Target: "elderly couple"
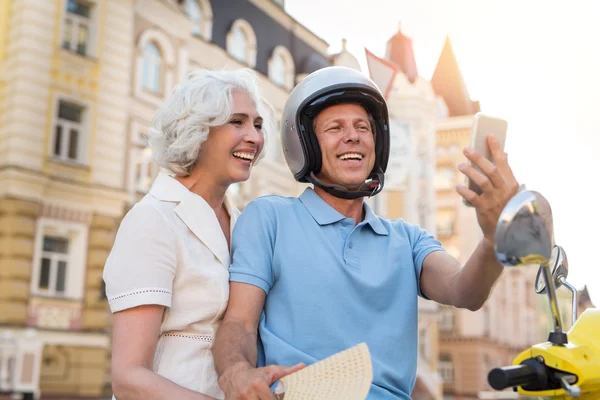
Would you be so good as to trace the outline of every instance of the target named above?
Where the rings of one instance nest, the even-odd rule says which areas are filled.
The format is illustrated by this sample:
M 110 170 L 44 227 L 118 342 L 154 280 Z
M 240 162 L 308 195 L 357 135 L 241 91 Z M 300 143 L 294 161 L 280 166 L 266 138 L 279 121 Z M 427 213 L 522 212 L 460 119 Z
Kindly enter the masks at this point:
M 298 197 L 265 196 L 250 202 L 241 215 L 225 196 L 229 185 L 248 180 L 254 163 L 260 159 L 270 123 L 264 117 L 255 75 L 248 70 L 195 72 L 177 87 L 156 115 L 148 135 L 154 159 L 167 172 L 159 174 L 147 195 L 128 212 L 121 224 L 103 274 L 113 318 L 112 386 L 116 399 L 274 399 L 271 387 L 279 378 L 364 341 L 369 346 L 373 365 L 373 378 L 368 400 L 409 399 L 416 379 L 418 296 L 444 304 L 476 310 L 482 306 L 503 269 L 495 259 L 493 246 L 496 223 L 500 212 L 519 186 L 497 141 L 490 135 L 488 142 L 495 164 L 470 148 L 463 153 L 480 171 L 465 163 L 458 168 L 484 190 L 480 196 L 460 184 L 455 190 L 475 207 L 483 238 L 464 266 L 446 252 L 431 234 L 405 220 L 379 218 L 363 199 L 382 191 L 389 152 L 389 123 L 386 103 L 376 85 L 360 72 L 341 67 L 328 67 L 310 74 L 292 91 L 284 108 L 281 136 L 288 165 L 296 180 L 313 184 Z

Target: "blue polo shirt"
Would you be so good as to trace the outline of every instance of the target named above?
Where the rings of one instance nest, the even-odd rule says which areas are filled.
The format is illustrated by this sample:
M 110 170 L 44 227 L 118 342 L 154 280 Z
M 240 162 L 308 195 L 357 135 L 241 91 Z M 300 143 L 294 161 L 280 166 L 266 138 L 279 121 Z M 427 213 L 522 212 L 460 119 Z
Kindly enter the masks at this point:
M 308 365 L 364 341 L 370 349 L 373 365 L 373 382 L 367 399 L 410 399 L 416 376 L 418 342 L 418 297 L 421 293 L 419 277 L 423 260 L 430 252 L 443 250 L 440 243 L 425 231 L 400 219 L 390 220 L 378 218 L 365 202 L 365 220 L 355 227 L 353 219 L 347 218 L 332 208 L 311 189 L 306 189 L 300 198 L 285 198 L 277 196 L 265 196 L 250 202 L 239 218 L 233 232 L 230 280 L 255 285 L 268 293 L 259 325 L 259 365 L 292 365 L 302 361 Z

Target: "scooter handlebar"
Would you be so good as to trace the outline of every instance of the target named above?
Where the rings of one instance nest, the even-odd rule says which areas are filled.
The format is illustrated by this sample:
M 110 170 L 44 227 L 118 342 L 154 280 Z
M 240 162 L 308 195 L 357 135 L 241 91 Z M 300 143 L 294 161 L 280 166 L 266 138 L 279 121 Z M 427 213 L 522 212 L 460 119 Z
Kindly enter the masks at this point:
M 495 368 L 488 373 L 488 381 L 490 386 L 496 390 L 502 390 L 509 387 L 523 386 L 537 384 L 539 377 L 538 371 L 533 366 L 522 364 L 518 365 L 505 367 Z

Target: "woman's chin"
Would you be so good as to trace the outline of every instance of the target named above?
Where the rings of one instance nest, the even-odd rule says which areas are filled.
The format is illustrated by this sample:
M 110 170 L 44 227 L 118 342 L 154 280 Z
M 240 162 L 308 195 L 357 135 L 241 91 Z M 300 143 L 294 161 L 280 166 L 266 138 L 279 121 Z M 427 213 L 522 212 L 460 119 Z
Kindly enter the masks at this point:
M 250 173 L 251 172 L 248 171 L 244 172 L 238 172 L 230 175 L 230 181 L 233 183 L 245 182 L 246 181 L 250 178 Z

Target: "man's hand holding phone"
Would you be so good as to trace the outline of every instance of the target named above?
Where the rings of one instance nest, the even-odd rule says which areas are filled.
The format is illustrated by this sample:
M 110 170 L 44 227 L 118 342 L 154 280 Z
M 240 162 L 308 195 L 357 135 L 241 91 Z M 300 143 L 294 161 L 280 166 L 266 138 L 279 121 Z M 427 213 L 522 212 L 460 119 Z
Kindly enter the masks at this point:
M 477 150 L 473 148 L 464 149 L 464 154 L 471 163 L 460 163 L 459 169 L 467 178 L 469 182 L 476 184 L 482 190 L 480 195 L 463 184 L 458 185 L 456 189 L 466 202 L 475 208 L 478 222 L 484 234 L 484 238 L 491 244 L 493 243 L 497 222 L 502 211 L 508 202 L 519 190 L 519 185 L 507 161 L 507 155 L 498 141 L 493 134 L 487 135 L 486 140 L 492 159 L 488 159 Z

